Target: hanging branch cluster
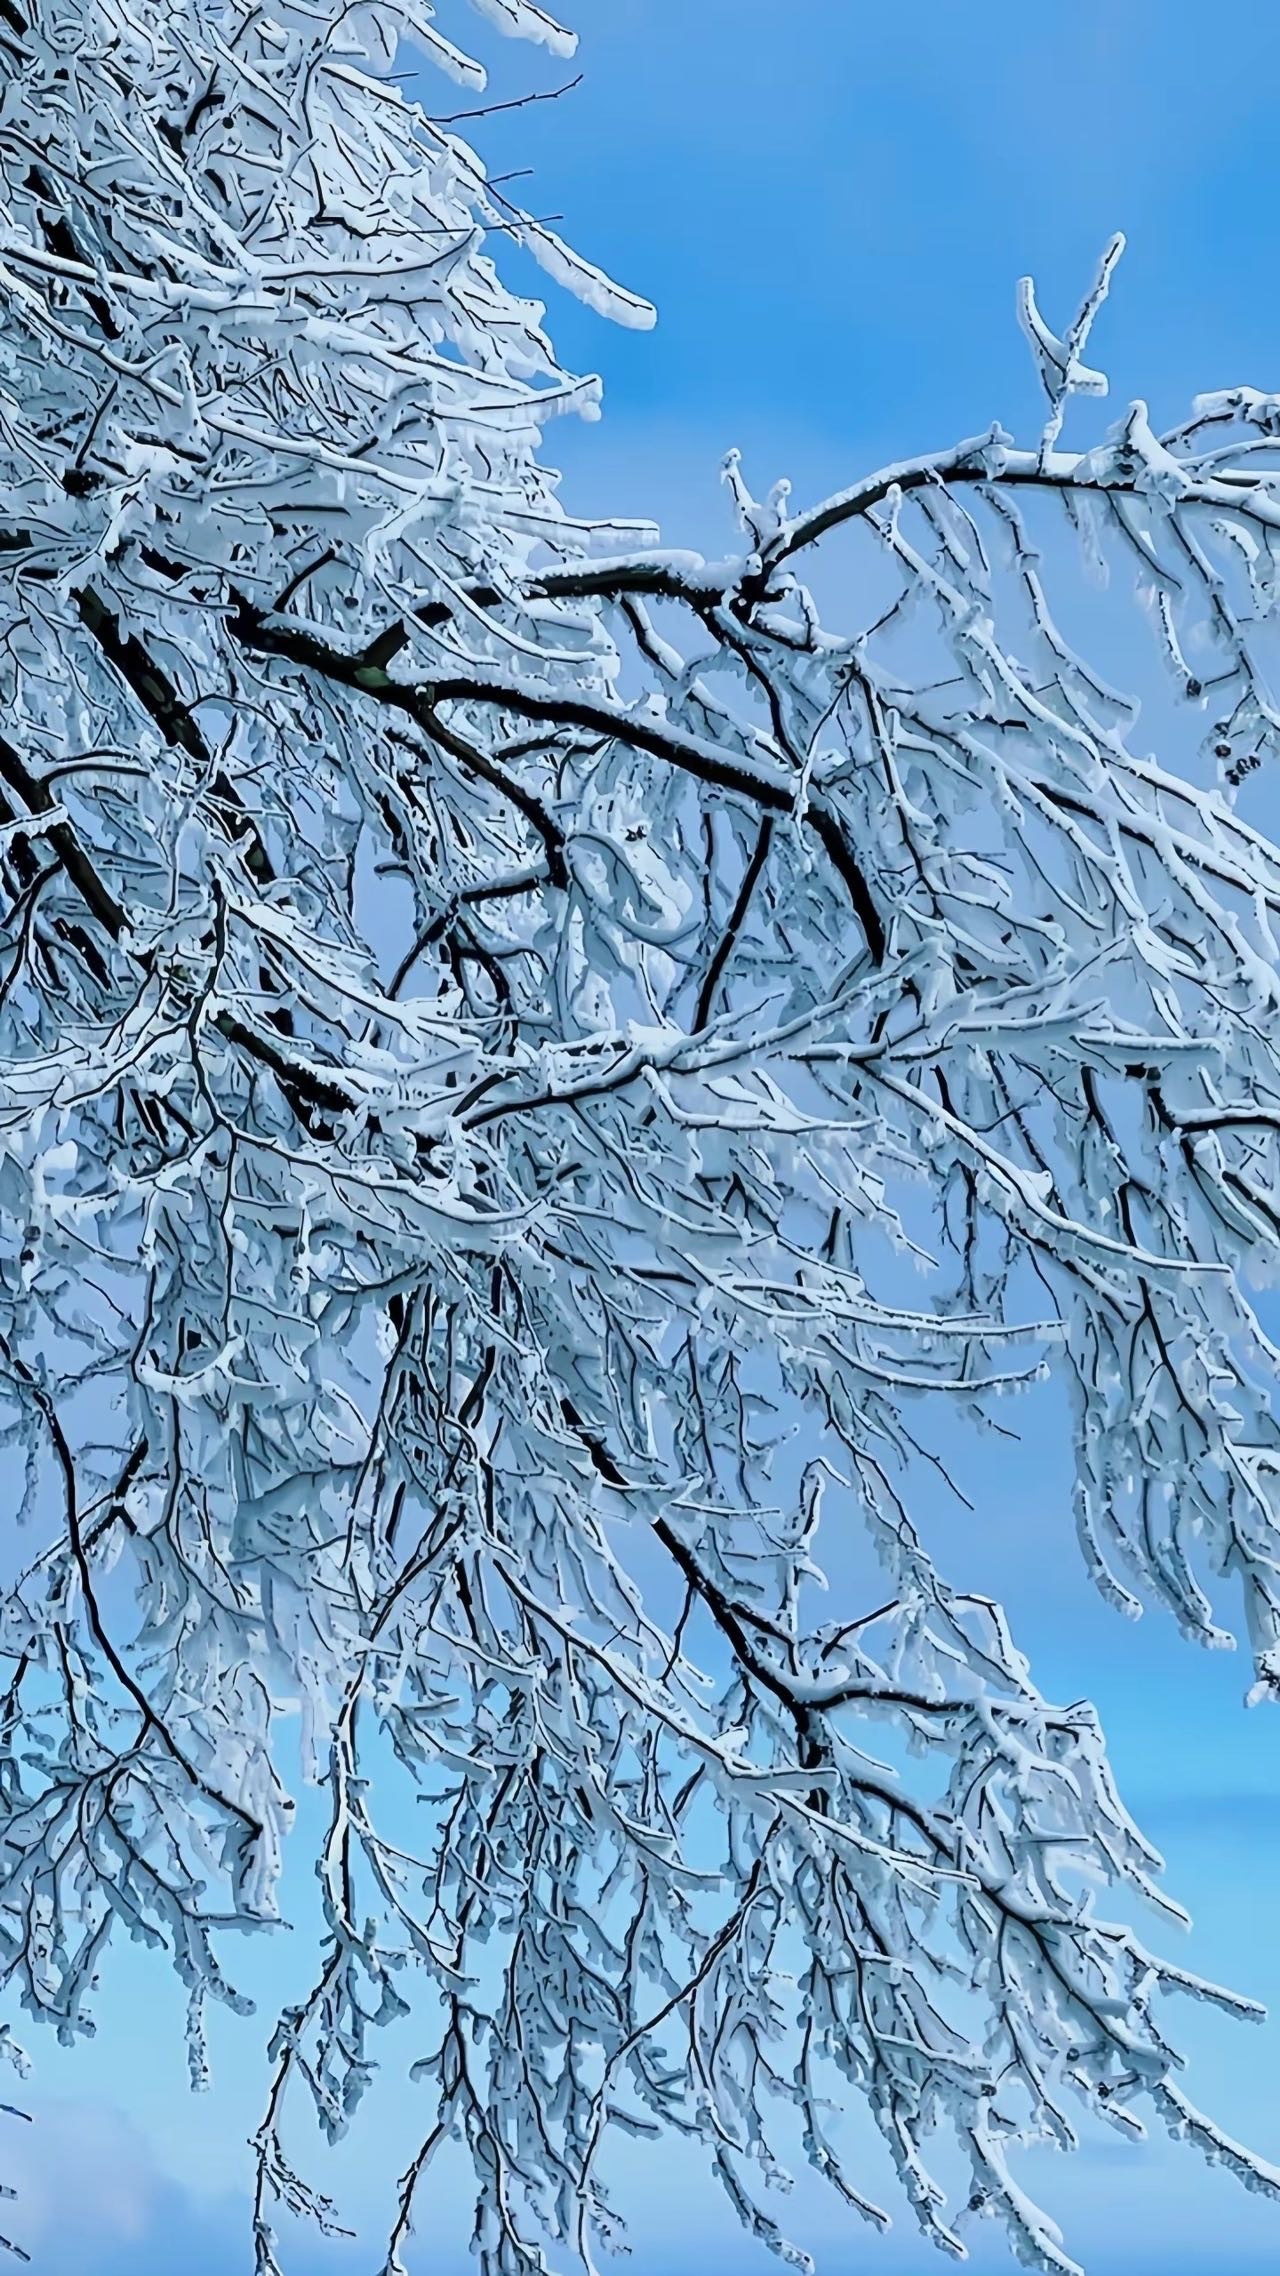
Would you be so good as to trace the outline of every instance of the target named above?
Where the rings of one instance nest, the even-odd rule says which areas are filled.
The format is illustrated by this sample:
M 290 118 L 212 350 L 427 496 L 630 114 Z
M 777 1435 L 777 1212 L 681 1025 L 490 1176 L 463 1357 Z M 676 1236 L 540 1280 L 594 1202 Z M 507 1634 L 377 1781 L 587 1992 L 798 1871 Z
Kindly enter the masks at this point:
M 452 2137 L 470 2152 L 483 2276 L 594 2266 L 617 2232 L 604 2167 L 617 2131 L 693 2136 L 749 2229 L 801 2267 L 769 2204 L 790 2139 L 856 2213 L 884 2222 L 839 2142 L 842 2102 L 871 2110 L 922 2229 L 963 2250 L 929 2141 L 941 2128 L 1028 2265 L 1075 2266 L 1008 2164 L 1019 2141 L 1070 2143 L 1079 2110 L 1135 2134 L 1147 2112 L 1261 2189 L 1280 2180 L 1187 2100 L 1158 2011 L 1173 1991 L 1240 2008 L 1094 1908 L 1098 1885 L 1155 1899 L 1158 1860 L 1120 1804 L 1092 1710 L 1042 1699 L 996 1605 L 942 1576 L 911 1510 L 956 1416 L 999 1433 L 1007 1395 L 1054 1374 L 1071 1388 L 1079 1539 L 1099 1588 L 1126 1609 L 1156 1598 L 1200 1641 L 1221 1642 L 1215 1577 L 1244 1614 L 1260 1697 L 1280 1688 L 1276 1359 L 1247 1290 L 1280 1263 L 1279 853 L 1235 811 L 1235 790 L 1276 737 L 1265 655 L 1280 560 L 1280 401 L 1238 390 L 1159 437 L 1136 404 L 1096 448 L 1060 447 L 1071 396 L 1106 385 L 1082 360 L 1118 249 L 1064 339 L 1022 298 L 1050 412 L 1025 449 L 999 431 L 891 469 L 804 513 L 727 467 L 742 546 L 715 565 L 568 517 L 537 451 L 548 418 L 594 407 L 482 249 L 495 232 L 622 322 L 651 314 L 488 184 L 474 151 L 404 93 L 405 38 L 470 87 L 479 74 L 422 5 L 4 0 L 0 8 L 0 571 L 4 592 L 0 761 L 0 1395 L 19 1538 L 1 1603 L 0 1974 L 29 2011 L 77 2034 L 113 1928 L 165 1949 L 189 1990 L 196 2081 L 223 1928 L 272 1922 L 288 1820 L 283 1719 L 302 1709 L 307 1773 L 331 1792 L 316 1985 L 277 2026 L 253 2217 L 258 2276 L 280 2276 L 277 2205 L 334 2222 L 288 2143 L 305 2108 L 336 2138 L 374 2069 L 377 2028 L 412 2009 L 423 2146 L 401 2184 L 384 2276 L 399 2276 L 435 2149 Z M 1181 705 L 1209 731 L 1219 787 L 1140 755 L 1135 713 L 1059 628 L 1047 587 L 1072 525 L 1088 555 L 1139 583 Z M 862 548 L 851 629 L 821 624 L 810 567 L 829 540 Z M 476 0 L 483 17 L 563 55 L 573 44 L 526 0 Z M 872 1595 L 820 1561 L 859 1532 L 886 1575 Z

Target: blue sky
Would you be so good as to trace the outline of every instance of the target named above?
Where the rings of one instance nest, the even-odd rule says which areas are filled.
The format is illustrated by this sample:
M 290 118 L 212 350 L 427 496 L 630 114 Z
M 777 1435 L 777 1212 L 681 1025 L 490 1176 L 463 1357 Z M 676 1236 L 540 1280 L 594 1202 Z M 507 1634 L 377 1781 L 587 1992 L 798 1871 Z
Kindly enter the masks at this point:
M 1131 245 L 1097 340 L 1121 398 L 1140 393 L 1171 414 L 1196 390 L 1280 381 L 1275 289 L 1280 247 L 1272 138 L 1280 72 L 1280 13 L 1252 10 L 1211 41 L 1188 0 L 1076 0 L 1058 12 L 1014 0 L 858 0 L 578 0 L 585 84 L 571 99 L 496 118 L 471 130 L 496 167 L 535 164 L 530 204 L 560 214 L 573 241 L 661 306 L 656 334 L 616 334 L 573 304 L 553 303 L 550 320 L 567 362 L 606 376 L 604 424 L 552 434 L 573 505 L 660 515 L 672 539 L 719 552 L 731 539 L 717 468 L 726 446 L 740 444 L 759 488 L 785 471 L 803 494 L 839 485 L 881 461 L 1035 415 L 1029 365 L 1012 313 L 1015 278 L 1034 269 L 1051 315 L 1073 300 L 1111 230 L 1124 227 Z M 1169 1858 L 1169 1884 L 1197 1916 L 1187 1960 L 1279 2006 L 1280 1726 L 1242 1709 L 1243 1663 L 1195 1654 L 1154 1616 L 1132 1630 L 1092 1599 L 1075 1560 L 1051 1409 L 1034 1455 L 1000 1454 L 952 1569 L 1004 1596 L 1045 1691 L 1100 1704 L 1128 1800 Z M 202 2102 L 186 2099 L 176 2003 L 129 1954 L 106 1990 L 99 2041 L 71 2055 L 39 2043 L 33 2126 L 0 2133 L 0 2165 L 22 2192 L 11 2222 L 49 2276 L 236 2276 L 250 2265 L 238 2188 L 261 2075 L 256 2036 L 214 2033 L 220 2083 Z M 1042 2181 L 1094 2276 L 1239 2276 L 1280 2259 L 1280 2217 L 1167 2146 L 1140 2160 L 1096 2145 Z M 762 2275 L 767 2263 L 677 2157 L 663 2155 L 661 2189 L 632 2171 L 636 2276 Z M 1177 2019 L 1197 2094 L 1231 2127 L 1280 2161 L 1280 2021 L 1251 2032 L 1195 2011 Z M 916 2276 L 941 2265 L 901 2223 L 887 2246 L 840 2228 L 816 2199 L 807 2229 L 827 2271 Z M 376 2220 L 399 2101 L 340 2160 L 352 2212 Z M 493 93 L 558 84 L 564 68 L 498 47 Z M 265 2003 L 286 1994 L 302 1952 L 254 1960 Z M 298 2253 L 295 2276 L 374 2266 L 374 2237 L 362 2255 Z M 420 2263 L 440 2276 L 462 2271 L 447 2223 Z M 979 2272 L 1010 2265 L 993 2243 L 974 2257 Z

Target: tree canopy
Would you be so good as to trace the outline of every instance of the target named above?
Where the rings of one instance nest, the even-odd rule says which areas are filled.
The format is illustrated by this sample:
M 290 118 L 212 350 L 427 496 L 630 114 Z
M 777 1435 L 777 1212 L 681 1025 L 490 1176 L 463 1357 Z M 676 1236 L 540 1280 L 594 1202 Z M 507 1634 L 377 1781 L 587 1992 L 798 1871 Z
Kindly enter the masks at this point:
M 0 1405 L 14 1518 L 0 1607 L 0 1977 L 25 2010 L 73 2040 L 119 1931 L 165 1951 L 187 1988 L 196 2083 L 209 1999 L 239 2005 L 224 1932 L 275 1921 L 295 1759 L 330 1795 L 314 1990 L 276 2026 L 253 2209 L 258 2276 L 282 2276 L 278 2207 L 335 2221 L 295 2145 L 306 2109 L 336 2138 L 407 2013 L 423 2138 L 394 2210 L 384 2276 L 401 2276 L 436 2147 L 466 2144 L 482 2276 L 586 2267 L 616 2238 L 606 2152 L 616 2131 L 693 2136 L 747 2228 L 799 2266 L 769 2193 L 791 2139 L 857 2215 L 886 2220 L 840 2146 L 840 2105 L 868 2106 L 924 2232 L 962 2251 L 930 2141 L 959 2143 L 971 2195 L 1036 2269 L 1076 2265 L 1009 2165 L 1020 2141 L 1071 2143 L 1081 2110 L 1131 2135 L 1152 2117 L 1260 2189 L 1280 2178 L 1189 2101 L 1159 2011 L 1166 1993 L 1249 2007 L 1150 1950 L 1127 1918 L 1161 1863 L 1118 1797 L 1093 1709 L 1044 1699 L 998 1605 L 939 1568 L 915 1502 L 926 1471 L 960 1497 L 956 1418 L 998 1459 L 1018 1391 L 1052 1379 L 1069 1392 L 1080 1547 L 1099 1589 L 1124 1610 L 1155 1599 L 1202 1643 L 1243 1621 L 1259 1700 L 1280 1689 L 1278 1358 L 1255 1294 L 1280 1265 L 1279 853 L 1238 808 L 1280 725 L 1267 674 L 1280 553 L 1280 400 L 1245 389 L 1203 398 L 1171 433 L 1132 404 L 1099 444 L 1068 447 L 1072 398 L 1106 391 L 1085 357 L 1120 245 L 1061 337 L 1022 291 L 1047 420 L 1021 443 L 997 429 L 880 471 L 810 508 L 725 466 L 737 538 L 721 561 L 665 550 L 648 529 L 575 520 L 541 454 L 546 423 L 597 406 L 500 272 L 512 246 L 618 322 L 653 316 L 493 183 L 441 94 L 481 76 L 427 6 L 309 0 L 0 0 L 0 876 Z M 1110 683 L 1135 584 L 1166 667 L 1180 764 L 1146 753 L 1134 698 Z M 1091 612 L 1106 670 L 1053 597 L 1074 552 L 1114 581 Z M 572 41 L 526 0 L 475 0 L 489 24 L 568 54 Z M 836 622 L 818 610 L 823 551 L 849 549 Z

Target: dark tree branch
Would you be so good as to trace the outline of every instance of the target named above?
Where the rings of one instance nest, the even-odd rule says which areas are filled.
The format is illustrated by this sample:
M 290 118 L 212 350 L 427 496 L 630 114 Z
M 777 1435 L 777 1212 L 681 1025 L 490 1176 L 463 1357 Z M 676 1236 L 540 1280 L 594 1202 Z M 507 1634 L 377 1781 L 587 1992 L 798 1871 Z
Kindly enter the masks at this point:
M 727 791 L 777 815 L 793 811 L 798 787 L 787 770 L 771 759 L 739 760 L 716 744 L 686 736 L 666 723 L 575 695 L 554 695 L 513 681 L 454 676 L 416 685 L 392 679 L 381 665 L 370 664 L 365 653 L 347 654 L 303 628 L 273 621 L 247 601 L 239 599 L 233 629 L 248 649 L 285 658 L 399 711 L 501 789 L 543 838 L 553 882 L 566 882 L 559 827 L 532 794 L 464 740 L 441 717 L 441 705 L 452 702 L 478 703 L 546 724 L 628 744 L 710 786 Z M 820 799 L 808 797 L 803 814 L 845 884 L 876 963 L 883 959 L 887 937 L 860 867 L 839 821 Z

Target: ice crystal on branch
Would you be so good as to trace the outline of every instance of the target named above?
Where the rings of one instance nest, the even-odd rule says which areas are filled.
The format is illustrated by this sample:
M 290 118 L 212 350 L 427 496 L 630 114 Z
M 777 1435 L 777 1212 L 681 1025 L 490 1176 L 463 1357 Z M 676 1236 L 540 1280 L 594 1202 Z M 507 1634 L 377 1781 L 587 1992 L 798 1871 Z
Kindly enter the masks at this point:
M 1157 2010 L 1168 1992 L 1238 2003 L 1157 1956 L 1093 1892 L 1153 1896 L 1158 1861 L 1122 1808 L 1092 1711 L 1042 1699 L 996 1605 L 936 1570 L 912 1506 L 946 1416 L 991 1429 L 1017 1390 L 1056 1375 L 1074 1403 L 1078 1532 L 1098 1586 L 1128 1608 L 1154 1597 L 1204 1642 L 1241 1605 L 1261 1697 L 1280 1685 L 1275 1361 L 1247 1291 L 1278 1262 L 1277 852 L 1231 803 L 1278 724 L 1265 673 L 1280 514 L 1276 402 L 1246 390 L 1207 398 L 1168 436 L 1135 404 L 1096 448 L 1061 447 L 1119 242 L 1065 334 L 1021 302 L 1051 409 L 1029 448 L 993 429 L 800 511 L 727 468 L 742 550 L 715 565 L 570 518 L 538 453 L 547 420 L 595 405 L 494 266 L 513 240 L 606 315 L 645 323 L 651 312 L 503 195 L 453 124 L 408 97 L 481 74 L 427 7 L 0 0 L 0 576 L 3 580 L 0 1358 L 11 1511 L 27 1520 L 5 1575 L 0 1955 L 10 1991 L 68 2039 L 83 2029 L 113 1930 L 165 1950 L 188 1988 L 197 2084 L 208 1997 L 236 2003 L 219 1931 L 273 1921 L 289 1821 L 287 1716 L 329 1801 L 315 1987 L 276 2026 L 253 2217 L 258 2276 L 278 2276 L 277 2206 L 335 2225 L 295 2143 L 304 2108 L 336 2139 L 408 2009 L 424 2116 L 384 2263 L 397 2276 L 438 2146 L 466 2145 L 484 2276 L 594 2265 L 617 2234 L 603 2166 L 617 2131 L 693 2136 L 749 2229 L 803 2266 L 768 2205 L 789 2131 L 854 2213 L 883 2222 L 840 2143 L 839 2104 L 867 2105 L 924 2231 L 962 2251 L 929 2145 L 947 2131 L 972 2170 L 968 2211 L 997 2216 L 1030 2266 L 1074 2265 L 1008 2165 L 1019 2140 L 1070 2142 L 1080 2109 L 1131 2134 L 1151 2115 L 1262 2189 L 1280 2180 L 1188 2102 Z M 1137 575 L 1179 704 L 1209 723 L 1221 788 L 1140 755 L 1133 707 L 1059 628 L 1048 587 L 1072 524 L 1093 558 Z M 887 598 L 850 627 L 823 629 L 808 564 L 841 531 L 875 560 Z M 875 1595 L 820 1591 L 828 1542 L 860 1527 L 885 1571 Z M 482 17 L 561 56 L 570 39 L 527 0 L 481 0 Z

